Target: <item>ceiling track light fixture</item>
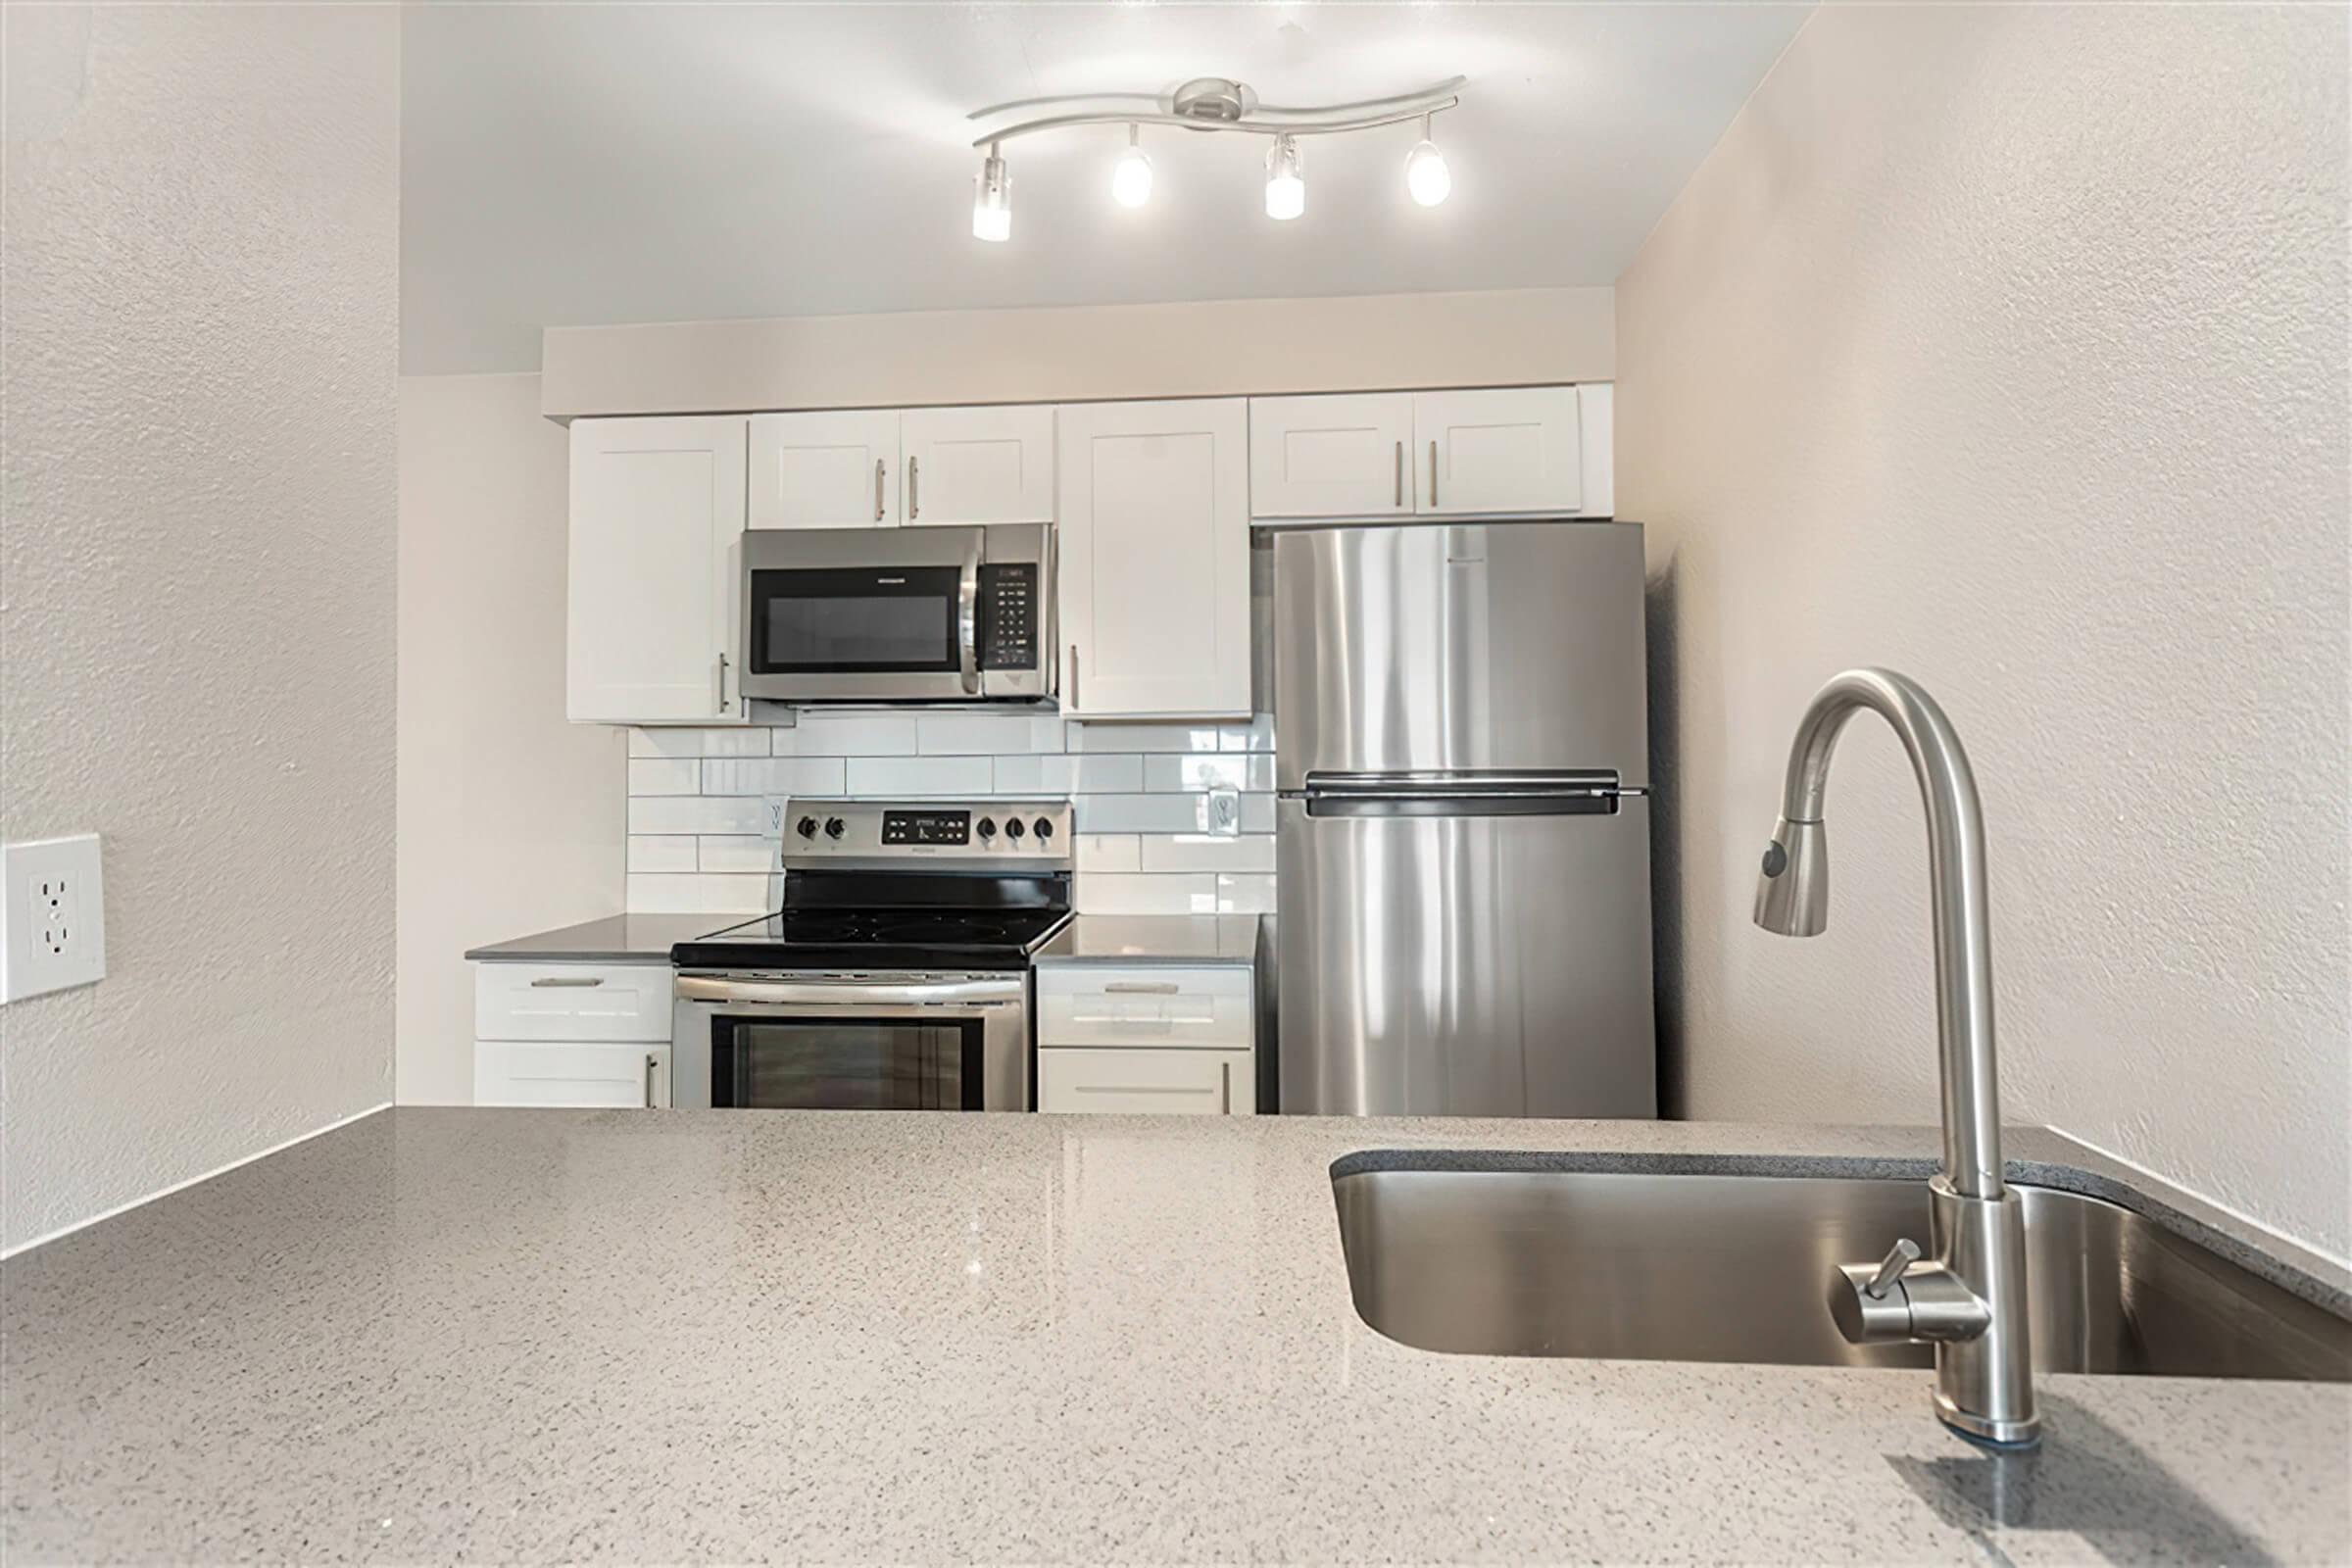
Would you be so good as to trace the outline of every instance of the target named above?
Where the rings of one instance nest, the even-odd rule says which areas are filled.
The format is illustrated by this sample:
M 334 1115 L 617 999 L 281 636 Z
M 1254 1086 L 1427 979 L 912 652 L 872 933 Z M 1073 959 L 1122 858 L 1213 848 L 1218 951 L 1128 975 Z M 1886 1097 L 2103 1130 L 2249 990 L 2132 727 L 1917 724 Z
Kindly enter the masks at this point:
M 1266 157 L 1265 208 L 1269 218 L 1288 220 L 1303 214 L 1305 197 L 1300 137 L 1357 132 L 1418 122 L 1422 137 L 1406 156 L 1405 184 L 1411 199 L 1425 208 L 1443 203 L 1450 189 L 1450 173 L 1432 136 L 1434 116 L 1458 106 L 1465 77 L 1455 76 L 1417 91 L 1384 98 L 1316 107 L 1284 107 L 1261 104 L 1247 83 L 1209 76 L 1186 82 L 1167 96 L 1132 93 L 1082 94 L 1021 100 L 973 111 L 970 121 L 990 121 L 1059 103 L 1090 106 L 1005 124 L 973 140 L 973 148 L 986 151 L 982 171 L 975 178 L 973 232 L 981 240 L 1004 241 L 1010 233 L 1010 182 L 1000 144 L 1024 135 L 1082 126 L 1126 124 L 1129 139 L 1111 173 L 1111 196 L 1121 207 L 1140 208 L 1151 198 L 1155 171 L 1139 143 L 1142 125 L 1170 125 L 1200 132 L 1237 131 L 1273 138 Z

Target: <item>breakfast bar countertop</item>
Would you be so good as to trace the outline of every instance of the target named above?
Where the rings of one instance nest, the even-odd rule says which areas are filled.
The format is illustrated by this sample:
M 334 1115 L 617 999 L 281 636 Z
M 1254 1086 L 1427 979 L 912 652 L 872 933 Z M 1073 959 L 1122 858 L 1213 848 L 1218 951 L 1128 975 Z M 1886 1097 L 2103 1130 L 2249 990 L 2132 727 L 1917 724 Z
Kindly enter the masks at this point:
M 2102 1376 L 2041 1378 L 2048 1441 L 2037 1454 L 1991 1457 L 1942 1431 L 1924 1371 L 1441 1354 L 1386 1340 L 1354 1312 L 1333 1204 L 1332 1163 L 1361 1151 L 1413 1162 L 1454 1152 L 1572 1152 L 1640 1168 L 1735 1158 L 1771 1173 L 1918 1174 L 1937 1149 L 1937 1130 L 1689 1123 L 405 1108 L 382 1111 L 0 1263 L 0 1548 L 11 1561 L 1020 1561 L 2340 1562 L 2352 1557 L 2352 1385 Z M 2052 1132 L 2015 1131 L 2008 1152 L 2029 1180 L 2149 1187 L 2145 1179 Z M 2166 1200 L 2246 1246 L 2261 1233 L 2176 1194 Z

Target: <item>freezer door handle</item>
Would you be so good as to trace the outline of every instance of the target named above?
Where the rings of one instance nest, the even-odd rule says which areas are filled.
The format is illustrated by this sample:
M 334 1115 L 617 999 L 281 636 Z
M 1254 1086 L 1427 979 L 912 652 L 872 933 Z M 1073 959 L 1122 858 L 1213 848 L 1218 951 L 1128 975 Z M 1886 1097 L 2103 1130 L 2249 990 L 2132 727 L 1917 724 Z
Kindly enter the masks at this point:
M 1338 795 L 1307 793 L 1300 797 L 1309 818 L 1442 816 L 1544 816 L 1616 814 L 1621 797 L 1614 791 L 1574 793 L 1555 790 L 1398 792 L 1376 795 Z

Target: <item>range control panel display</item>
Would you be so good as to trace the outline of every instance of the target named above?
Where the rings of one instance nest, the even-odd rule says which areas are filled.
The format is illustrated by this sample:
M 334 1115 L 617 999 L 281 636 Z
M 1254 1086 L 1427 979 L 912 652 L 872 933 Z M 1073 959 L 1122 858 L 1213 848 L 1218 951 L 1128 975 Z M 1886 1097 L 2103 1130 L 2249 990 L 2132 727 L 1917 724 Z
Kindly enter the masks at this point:
M 892 809 L 883 812 L 881 842 L 887 846 L 966 846 L 969 842 L 971 814 L 968 810 L 918 809 Z

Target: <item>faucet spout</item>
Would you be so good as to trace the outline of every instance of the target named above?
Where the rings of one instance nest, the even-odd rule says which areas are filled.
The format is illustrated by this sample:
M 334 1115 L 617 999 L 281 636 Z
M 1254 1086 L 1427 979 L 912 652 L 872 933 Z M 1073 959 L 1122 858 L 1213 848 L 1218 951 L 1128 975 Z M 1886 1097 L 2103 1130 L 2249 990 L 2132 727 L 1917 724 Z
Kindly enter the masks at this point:
M 1893 671 L 1866 668 L 1839 673 L 1818 692 L 1800 720 L 1788 757 L 1779 823 L 1762 859 L 1755 909 L 1756 923 L 1779 934 L 1811 937 L 1827 929 L 1829 885 L 1825 810 L 1828 769 L 1847 720 L 1865 709 L 1886 719 L 1906 748 L 1925 806 L 1930 855 L 1942 1131 L 1942 1167 L 1929 1188 L 1933 1258 L 1906 1238 L 1882 1262 L 1845 1264 L 1832 1272 L 1829 1304 L 1841 1332 L 1857 1344 L 1909 1340 L 1936 1345 L 1937 1417 L 1966 1439 L 1998 1447 L 2030 1447 L 2040 1436 L 2033 1387 L 2022 1205 L 2005 1185 L 2000 1139 L 1984 840 L 1980 800 L 1964 749 L 1944 712 L 1919 684 Z
M 2003 1192 L 1984 832 L 1980 800 L 1966 755 L 1948 719 L 1931 696 L 1908 676 L 1867 667 L 1838 674 L 1818 692 L 1800 721 L 1789 753 L 1780 821 L 1762 861 L 1755 916 L 1758 925 L 1786 935 L 1815 935 L 1827 927 L 1828 878 L 1825 809 L 1828 770 L 1840 733 L 1853 714 L 1866 709 L 1886 718 L 1906 747 L 1926 807 L 1930 858 L 1945 1179 L 1963 1197 L 1996 1198 Z

